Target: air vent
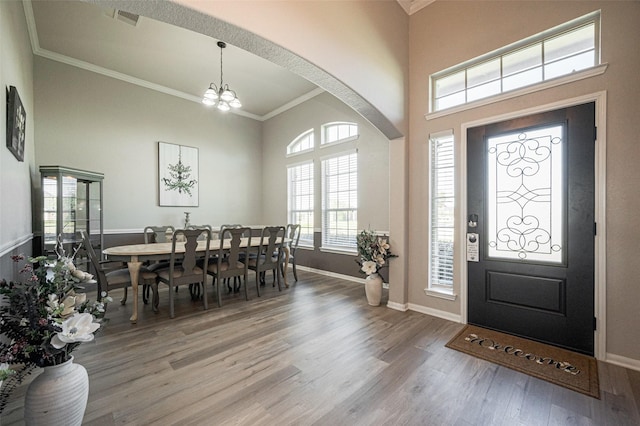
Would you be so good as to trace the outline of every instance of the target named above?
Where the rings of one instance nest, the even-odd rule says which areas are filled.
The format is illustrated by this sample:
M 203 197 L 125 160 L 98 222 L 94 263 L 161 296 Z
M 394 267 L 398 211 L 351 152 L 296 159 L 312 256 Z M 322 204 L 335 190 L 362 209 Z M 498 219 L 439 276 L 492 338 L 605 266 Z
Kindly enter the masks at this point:
M 136 26 L 140 17 L 139 15 L 132 13 L 120 10 L 116 10 L 114 16 L 117 19 L 123 22 L 127 23 L 131 25 Z

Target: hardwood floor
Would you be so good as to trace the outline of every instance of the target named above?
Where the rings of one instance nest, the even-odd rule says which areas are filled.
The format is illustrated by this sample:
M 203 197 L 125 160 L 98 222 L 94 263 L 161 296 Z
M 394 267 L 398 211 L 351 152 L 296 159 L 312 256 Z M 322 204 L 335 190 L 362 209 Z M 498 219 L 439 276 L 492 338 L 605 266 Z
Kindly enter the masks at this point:
M 246 302 L 242 293 L 223 297 L 223 308 L 217 308 L 209 285 L 210 309 L 203 312 L 201 301 L 191 302 L 186 288 L 180 288 L 176 302 L 176 319 L 169 319 L 167 290 L 161 293 L 159 314 L 141 303 L 138 325 L 128 323 L 130 301 L 124 308 L 116 302 L 108 306 L 110 322 L 93 343 L 83 344 L 74 353 L 76 361 L 86 367 L 90 380 L 89 400 L 84 420 L 84 425 L 233 425 L 640 425 L 640 373 L 600 362 L 601 401 L 443 347 L 462 325 L 415 312 L 398 312 L 385 307 L 368 307 L 361 284 L 299 271 L 300 281 L 279 293 L 268 278 L 264 296 L 258 299 L 252 280 L 249 285 L 251 301 Z M 22 424 L 22 404 L 26 385 L 21 385 L 0 419 L 2 426 Z M 122 294 L 114 291 L 114 300 Z

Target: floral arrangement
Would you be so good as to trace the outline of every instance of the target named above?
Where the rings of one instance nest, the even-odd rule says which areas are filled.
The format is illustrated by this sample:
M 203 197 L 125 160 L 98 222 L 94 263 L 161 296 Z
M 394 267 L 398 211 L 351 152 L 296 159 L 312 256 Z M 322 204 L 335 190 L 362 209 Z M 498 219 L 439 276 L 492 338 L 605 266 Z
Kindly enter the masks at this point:
M 375 231 L 369 230 L 362 230 L 357 236 L 357 243 L 359 259 L 355 260 L 361 267 L 361 271 L 368 275 L 376 273 L 382 268 L 387 266 L 387 259 L 398 256 L 391 253 L 387 235 L 379 236 Z
M 11 392 L 36 367 L 42 367 L 60 364 L 70 359 L 71 352 L 81 343 L 93 340 L 95 333 L 106 319 L 104 317 L 106 303 L 112 300 L 104 294 L 101 302 L 90 302 L 85 293 L 80 293 L 80 283 L 94 283 L 93 276 L 76 268 L 73 262 L 79 247 L 74 252 L 72 256 L 67 256 L 59 239 L 55 249 L 57 260 L 50 260 L 43 256 L 29 259 L 25 266 L 20 270 L 20 274 L 27 277 L 26 282 L 12 282 L 0 281 L 0 332 L 3 336 L 0 340 L 0 380 L 4 380 L 0 393 L 0 412 L 2 411 Z M 19 255 L 11 257 L 16 262 L 24 261 L 24 256 Z

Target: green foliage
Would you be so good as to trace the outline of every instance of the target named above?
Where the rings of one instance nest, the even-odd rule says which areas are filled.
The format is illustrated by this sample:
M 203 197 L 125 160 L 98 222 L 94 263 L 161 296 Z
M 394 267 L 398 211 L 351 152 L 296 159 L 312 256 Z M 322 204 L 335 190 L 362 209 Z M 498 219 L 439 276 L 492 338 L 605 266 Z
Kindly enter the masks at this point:
M 0 390 L 0 412 L 2 411 L 10 393 L 34 368 L 60 364 L 68 360 L 72 351 L 83 341 L 91 340 L 93 336 L 82 335 L 83 340 L 70 339 L 65 336 L 67 342 L 60 342 L 59 334 L 63 332 L 63 322 L 70 321 L 78 314 L 90 314 L 96 324 L 104 322 L 105 306 L 103 302 L 90 302 L 78 284 L 94 282 L 93 276 L 77 269 L 73 263 L 74 253 L 72 257 L 67 256 L 60 243 L 56 246 L 57 260 L 50 260 L 45 257 L 29 258 L 19 273 L 27 278 L 21 282 L 12 282 L 0 281 L 0 358 L 0 380 L 5 379 Z M 20 255 L 11 257 L 16 262 L 24 261 L 24 257 Z M 60 343 L 55 346 L 51 343 L 53 339 Z M 111 300 L 107 297 L 102 300 L 106 303 Z

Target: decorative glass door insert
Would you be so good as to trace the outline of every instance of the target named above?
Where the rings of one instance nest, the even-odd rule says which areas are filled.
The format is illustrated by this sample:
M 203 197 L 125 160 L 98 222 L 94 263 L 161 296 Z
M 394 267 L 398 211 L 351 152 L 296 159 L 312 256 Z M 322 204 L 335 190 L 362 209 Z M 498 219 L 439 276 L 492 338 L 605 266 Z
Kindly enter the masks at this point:
M 487 257 L 496 259 L 515 260 L 560 264 L 564 262 L 565 254 L 564 240 L 566 232 L 564 220 L 565 215 L 564 164 L 563 156 L 564 148 L 564 125 L 554 125 L 547 127 L 489 137 L 487 143 Z

